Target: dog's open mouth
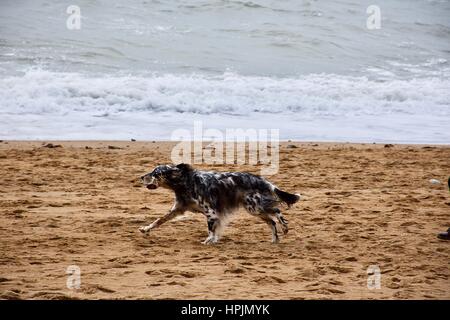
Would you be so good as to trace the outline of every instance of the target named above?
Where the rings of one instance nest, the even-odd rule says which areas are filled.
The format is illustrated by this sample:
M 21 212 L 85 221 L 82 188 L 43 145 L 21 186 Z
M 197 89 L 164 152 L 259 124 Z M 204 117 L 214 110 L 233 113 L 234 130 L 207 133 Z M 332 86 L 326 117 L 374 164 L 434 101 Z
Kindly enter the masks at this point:
M 150 190 L 156 189 L 157 187 L 157 185 L 153 184 L 150 184 L 146 185 L 146 188 Z

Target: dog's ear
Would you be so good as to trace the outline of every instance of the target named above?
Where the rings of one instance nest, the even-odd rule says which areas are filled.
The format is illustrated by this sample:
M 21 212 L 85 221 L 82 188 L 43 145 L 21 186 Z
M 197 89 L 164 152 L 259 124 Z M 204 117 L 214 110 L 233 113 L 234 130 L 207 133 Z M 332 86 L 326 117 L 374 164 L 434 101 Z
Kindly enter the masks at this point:
M 188 164 L 182 163 L 177 165 L 176 164 L 176 168 L 180 169 L 182 171 L 186 171 L 184 172 L 191 171 L 194 169 Z

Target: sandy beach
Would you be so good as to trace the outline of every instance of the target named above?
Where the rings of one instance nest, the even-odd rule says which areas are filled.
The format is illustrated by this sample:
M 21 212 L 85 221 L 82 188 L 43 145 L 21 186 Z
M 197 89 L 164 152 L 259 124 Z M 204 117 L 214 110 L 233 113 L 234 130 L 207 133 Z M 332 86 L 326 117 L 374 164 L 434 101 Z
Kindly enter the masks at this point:
M 450 242 L 437 239 L 436 234 L 450 227 L 450 196 L 446 184 L 450 171 L 450 146 L 286 142 L 280 146 L 280 172 L 269 179 L 286 191 L 302 193 L 303 199 L 283 215 L 289 220 L 290 231 L 277 245 L 271 244 L 268 227 L 257 218 L 244 219 L 248 213 L 240 212 L 233 217 L 220 242 L 212 247 L 200 244 L 207 235 L 206 221 L 202 215 L 190 213 L 166 224 L 146 237 L 137 230 L 167 212 L 173 201 L 173 194 L 165 189 L 146 190 L 137 178 L 158 164 L 170 163 L 170 152 L 173 142 L 51 141 L 53 149 L 41 142 L 1 141 L 0 146 L 0 298 L 5 299 L 419 299 L 450 299 Z M 67 289 L 67 267 L 77 265 L 82 273 L 80 289 Z M 243 165 L 201 166 L 197 168 L 212 170 L 260 172 L 258 166 Z M 378 266 L 381 273 L 380 289 L 369 289 L 367 269 L 372 265 Z M 438 179 L 440 184 L 431 184 L 429 179 Z

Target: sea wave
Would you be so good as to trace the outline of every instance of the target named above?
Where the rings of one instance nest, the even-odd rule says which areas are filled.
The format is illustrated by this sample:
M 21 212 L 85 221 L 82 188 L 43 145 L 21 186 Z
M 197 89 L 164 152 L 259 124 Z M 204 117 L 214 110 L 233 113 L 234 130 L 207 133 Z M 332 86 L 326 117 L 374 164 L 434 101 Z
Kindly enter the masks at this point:
M 405 80 L 395 79 L 381 81 L 371 80 L 365 77 L 358 77 L 329 74 L 315 74 L 286 78 L 244 76 L 229 72 L 219 76 L 212 76 L 196 74 L 185 75 L 165 74 L 155 74 L 144 76 L 88 76 L 83 74 L 54 72 L 33 69 L 28 71 L 22 76 L 11 76 L 0 79 L 1 113 L 14 115 L 23 114 L 67 114 L 73 112 L 81 112 L 105 116 L 117 113 L 147 112 L 152 113 L 164 112 L 206 114 L 248 115 L 254 113 L 301 113 L 305 116 L 318 117 L 339 117 L 349 115 L 360 115 L 381 116 L 395 114 L 430 114 L 440 116 L 450 116 L 450 79 L 434 77 Z

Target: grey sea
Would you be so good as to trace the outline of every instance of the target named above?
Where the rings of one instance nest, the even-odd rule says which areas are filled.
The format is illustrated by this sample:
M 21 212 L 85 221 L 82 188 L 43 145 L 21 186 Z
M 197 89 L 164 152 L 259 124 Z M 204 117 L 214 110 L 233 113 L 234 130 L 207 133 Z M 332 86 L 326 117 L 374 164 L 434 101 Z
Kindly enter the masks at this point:
M 325 1 L 264 0 L 244 1 L 221 0 L 167 1 L 131 1 L 81 0 L 77 1 L 37 0 L 0 0 L 0 139 L 169 139 L 175 130 L 181 128 L 192 130 L 195 121 L 201 121 L 203 127 L 223 130 L 230 128 L 279 129 L 282 140 L 418 143 L 450 143 L 450 0 L 377 1 L 353 0 Z M 78 12 L 80 13 L 79 28 L 73 25 Z M 378 13 L 380 18 L 378 25 L 372 24 Z

